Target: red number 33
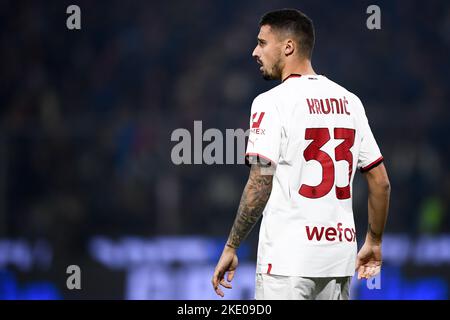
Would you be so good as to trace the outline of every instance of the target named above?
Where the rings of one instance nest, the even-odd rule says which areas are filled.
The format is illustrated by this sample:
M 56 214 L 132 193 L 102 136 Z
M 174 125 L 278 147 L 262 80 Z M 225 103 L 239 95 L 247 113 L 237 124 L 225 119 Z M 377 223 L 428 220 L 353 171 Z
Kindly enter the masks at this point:
M 322 180 L 318 185 L 313 186 L 302 184 L 299 190 L 299 194 L 305 197 L 315 199 L 320 198 L 328 194 L 334 186 L 335 180 L 335 171 L 333 159 L 327 153 L 320 149 L 330 140 L 330 134 L 328 128 L 307 128 L 305 134 L 305 140 L 313 140 L 304 151 L 303 155 L 306 161 L 310 161 L 314 160 L 320 162 L 322 169 Z M 335 161 L 345 160 L 348 164 L 348 185 L 344 187 L 335 187 L 337 199 L 349 199 L 351 195 L 350 192 L 350 183 L 353 167 L 353 157 L 350 148 L 353 146 L 355 137 L 355 130 L 344 128 L 334 128 L 334 138 L 345 140 L 335 148 Z

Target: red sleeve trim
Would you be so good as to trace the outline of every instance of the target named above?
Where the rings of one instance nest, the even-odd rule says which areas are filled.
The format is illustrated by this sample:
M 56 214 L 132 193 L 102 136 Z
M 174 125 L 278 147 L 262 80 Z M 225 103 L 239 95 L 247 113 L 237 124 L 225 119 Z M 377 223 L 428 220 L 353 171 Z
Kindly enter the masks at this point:
M 250 167 L 251 165 L 248 160 L 248 157 L 253 156 L 257 156 L 255 157 L 260 158 L 264 160 L 270 164 L 276 166 L 276 162 L 265 156 L 258 153 L 246 153 L 245 156 L 245 164 Z
M 368 165 L 360 169 L 361 172 L 366 172 L 376 167 L 381 164 L 384 160 L 384 159 L 381 155 L 381 157 L 374 161 Z

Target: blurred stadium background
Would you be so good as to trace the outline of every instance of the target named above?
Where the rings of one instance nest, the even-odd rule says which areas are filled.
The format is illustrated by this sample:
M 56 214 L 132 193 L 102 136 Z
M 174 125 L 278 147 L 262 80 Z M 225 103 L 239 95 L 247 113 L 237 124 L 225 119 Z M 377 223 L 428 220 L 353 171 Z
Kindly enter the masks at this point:
M 370 290 L 365 282 L 352 282 L 352 296 L 356 299 L 449 299 L 450 290 L 450 124 L 449 93 L 450 3 L 446 1 L 227 1 L 223 0 L 117 1 L 23 1 L 1 0 L 0 8 L 0 299 L 214 299 L 210 278 L 234 217 L 249 170 L 243 165 L 174 165 L 169 157 L 174 144 L 169 137 L 175 128 L 186 128 L 192 132 L 194 120 L 203 120 L 203 128 L 247 128 L 251 102 L 256 95 L 277 84 L 262 80 L 251 53 L 255 45 L 259 18 L 263 13 L 277 8 L 294 7 L 304 11 L 315 23 L 317 38 L 313 61 L 316 71 L 347 87 L 361 98 L 385 158 L 392 185 L 392 201 L 384 245 L 385 265 L 381 277 L 381 290 Z M 257 235 L 255 230 L 240 251 L 240 264 L 235 287 L 225 298 L 253 299 L 253 292 Z M 354 186 L 354 204 L 358 238 L 364 237 L 367 223 L 366 189 L 361 175 L 357 174 Z M 66 7 L 72 3 L 81 7 L 81 31 L 69 31 L 66 27 Z M 66 285 L 66 267 L 75 264 L 82 269 L 82 290 L 67 290 Z M 382 29 L 371 31 L 366 28 L 366 9 L 372 3 L 381 7 Z

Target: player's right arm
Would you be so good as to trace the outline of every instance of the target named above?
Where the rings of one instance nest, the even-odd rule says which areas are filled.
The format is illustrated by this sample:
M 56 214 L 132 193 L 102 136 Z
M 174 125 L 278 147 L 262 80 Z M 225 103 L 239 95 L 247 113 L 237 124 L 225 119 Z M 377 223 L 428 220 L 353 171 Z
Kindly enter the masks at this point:
M 368 186 L 368 228 L 365 242 L 358 254 L 356 268 L 358 272 L 358 279 L 365 278 L 369 278 L 380 272 L 382 261 L 381 249 L 382 237 L 387 218 L 390 196 L 390 184 L 384 164 L 381 164 L 364 173 Z
M 368 186 L 368 228 L 365 241 L 357 256 L 356 269 L 358 272 L 358 279 L 365 278 L 369 278 L 380 272 L 382 262 L 381 245 L 382 237 L 388 213 L 388 209 L 390 196 L 390 185 L 386 169 L 383 163 L 384 160 L 370 127 L 364 108 L 358 97 L 355 96 L 357 104 L 361 107 L 357 111 L 358 129 L 360 136 L 360 147 L 358 157 L 358 166 L 366 179 Z
M 364 174 L 368 184 L 368 230 L 367 234 L 371 241 L 377 243 L 381 243 L 383 233 L 387 217 L 390 197 L 390 184 L 384 164 L 380 164 L 380 165 L 365 173 Z

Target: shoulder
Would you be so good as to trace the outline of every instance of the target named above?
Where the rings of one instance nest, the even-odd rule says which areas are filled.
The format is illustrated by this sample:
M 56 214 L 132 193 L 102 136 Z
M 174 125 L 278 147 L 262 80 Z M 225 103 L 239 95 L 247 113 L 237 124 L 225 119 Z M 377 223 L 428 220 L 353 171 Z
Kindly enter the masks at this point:
M 278 94 L 279 89 L 278 87 L 280 86 L 278 86 L 269 90 L 262 93 L 261 93 L 255 97 L 254 102 L 261 103 L 267 102 L 268 101 L 272 102 L 274 99 L 275 101 Z
M 283 96 L 283 92 L 285 91 L 283 84 L 280 84 L 275 87 L 271 89 L 260 94 L 254 98 L 253 103 L 254 106 L 260 106 L 275 107 L 279 104 L 280 100 Z
M 329 85 L 333 87 L 337 90 L 343 91 L 345 95 L 346 93 L 347 98 L 356 99 L 360 100 L 359 99 L 355 94 L 343 86 L 339 84 L 328 78 L 324 77 L 329 84 Z
M 345 94 L 346 99 L 354 105 L 355 105 L 358 110 L 364 110 L 363 104 L 361 100 L 357 95 L 341 85 L 327 78 L 327 81 L 338 90 L 339 90 Z

